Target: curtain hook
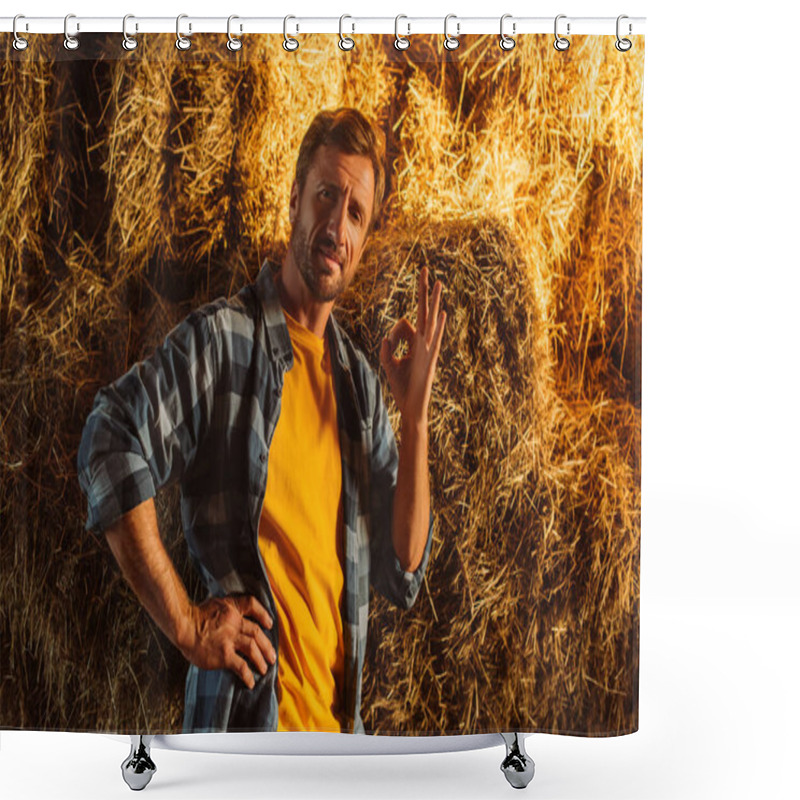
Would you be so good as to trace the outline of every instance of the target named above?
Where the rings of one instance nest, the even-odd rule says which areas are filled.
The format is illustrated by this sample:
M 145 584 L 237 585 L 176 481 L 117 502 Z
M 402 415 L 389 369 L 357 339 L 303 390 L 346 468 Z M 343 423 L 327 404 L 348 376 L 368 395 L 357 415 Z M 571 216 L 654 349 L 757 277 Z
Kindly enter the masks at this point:
M 187 50 L 191 47 L 191 43 L 190 39 L 182 35 L 180 31 L 180 22 L 182 18 L 187 18 L 188 14 L 179 14 L 176 21 L 176 32 L 177 36 L 176 43 L 176 48 L 182 51 Z M 189 35 L 191 35 L 191 21 L 189 24 Z
M 458 47 L 460 43 L 458 39 L 449 35 L 447 29 L 448 19 L 458 16 L 455 14 L 449 14 L 445 17 L 444 24 L 444 32 L 445 38 L 443 44 L 446 50 L 454 50 Z M 457 22 L 456 33 L 456 38 L 459 34 L 460 26 L 460 22 Z
M 564 37 L 560 37 L 558 33 L 558 23 L 559 19 L 568 17 L 564 14 L 556 15 L 554 28 L 555 38 L 554 46 L 556 50 L 561 51 L 567 50 L 570 45 L 570 41 Z M 570 24 L 568 21 L 567 26 L 567 35 L 570 35 Z
M 13 47 L 19 51 L 25 50 L 28 46 L 29 42 L 24 38 L 19 36 L 17 32 L 17 20 L 26 18 L 23 14 L 18 14 L 14 16 L 12 28 L 14 40 L 13 41 Z M 26 30 L 27 28 L 27 22 L 26 24 Z
M 345 14 L 340 17 L 339 28 L 339 33 L 340 39 L 338 45 L 344 51 L 348 51 L 354 48 L 355 44 L 354 40 L 350 37 L 345 37 L 343 34 L 343 22 L 345 18 L 352 19 L 350 15 Z
M 397 50 L 402 51 L 407 49 L 410 45 L 410 41 L 408 38 L 399 35 L 399 21 L 401 18 L 408 19 L 406 15 L 398 15 L 395 19 L 395 40 L 394 45 Z M 408 33 L 410 33 L 410 23 L 407 23 Z
M 621 15 L 617 18 L 616 25 L 616 39 L 615 46 L 618 51 L 622 52 L 626 52 L 632 48 L 632 42 L 629 38 L 620 38 L 620 21 L 623 19 L 630 19 L 625 15 Z M 631 34 L 632 27 L 630 23 L 628 25 L 629 29 L 628 33 Z
M 135 18 L 133 14 L 126 14 L 123 19 L 122 28 L 123 38 L 122 45 L 123 49 L 129 51 L 133 50 L 137 47 L 138 43 L 134 36 L 129 36 L 127 33 L 127 20 L 130 18 Z M 136 28 L 138 31 L 138 23 L 136 23 Z
M 283 28 L 284 38 L 283 47 L 288 52 L 293 52 L 299 48 L 299 40 L 289 35 L 287 31 L 287 24 L 289 19 L 296 19 L 296 17 L 292 15 L 287 15 L 284 19 L 284 24 Z
M 78 38 L 71 36 L 68 31 L 68 20 L 77 16 L 70 13 L 65 16 L 64 23 L 64 47 L 69 50 L 76 50 L 79 46 L 79 42 Z M 79 22 L 76 29 L 79 30 Z
M 228 40 L 226 44 L 227 48 L 232 52 L 239 51 L 242 47 L 242 43 L 240 38 L 232 35 L 231 28 L 232 19 L 239 19 L 238 15 L 229 15 L 227 22 L 227 36 Z M 241 32 L 241 25 L 240 30 Z
M 503 25 L 505 19 L 513 16 L 510 14 L 504 14 L 500 20 L 500 40 L 499 45 L 504 51 L 508 51 L 514 48 L 516 43 L 514 39 L 504 34 Z M 514 21 L 512 24 L 512 33 L 516 33 L 516 25 Z

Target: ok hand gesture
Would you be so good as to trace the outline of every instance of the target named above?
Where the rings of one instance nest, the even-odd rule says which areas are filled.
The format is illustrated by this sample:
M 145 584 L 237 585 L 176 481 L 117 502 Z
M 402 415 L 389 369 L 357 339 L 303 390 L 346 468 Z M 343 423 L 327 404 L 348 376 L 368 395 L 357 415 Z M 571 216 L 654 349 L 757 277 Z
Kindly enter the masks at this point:
M 418 309 L 416 330 L 405 317 L 397 322 L 381 344 L 380 361 L 387 375 L 391 392 L 405 422 L 427 426 L 427 411 L 447 313 L 438 310 L 443 286 L 438 279 L 434 285 L 430 309 L 428 302 L 428 269 L 424 266 L 420 273 L 418 288 Z M 401 339 L 408 343 L 408 352 L 399 359 L 392 355 Z

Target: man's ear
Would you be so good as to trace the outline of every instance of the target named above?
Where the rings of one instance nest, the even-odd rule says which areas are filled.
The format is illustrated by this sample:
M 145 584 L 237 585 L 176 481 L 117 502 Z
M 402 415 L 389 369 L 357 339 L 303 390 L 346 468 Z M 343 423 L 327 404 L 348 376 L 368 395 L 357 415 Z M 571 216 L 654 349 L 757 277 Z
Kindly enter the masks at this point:
M 298 211 L 300 192 L 297 180 L 294 180 L 290 194 L 289 211 L 290 222 L 293 226 Z

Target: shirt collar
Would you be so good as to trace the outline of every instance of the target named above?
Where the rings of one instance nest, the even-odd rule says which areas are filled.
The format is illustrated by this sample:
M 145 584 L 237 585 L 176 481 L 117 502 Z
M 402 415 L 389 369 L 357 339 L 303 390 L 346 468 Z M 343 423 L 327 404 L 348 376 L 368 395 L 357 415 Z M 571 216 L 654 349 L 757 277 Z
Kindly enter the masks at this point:
M 273 279 L 274 273 L 280 269 L 279 265 L 265 257 L 255 282 L 256 292 L 262 304 L 269 343 L 273 356 L 291 364 L 293 360 L 292 346 L 278 291 Z M 325 332 L 332 350 L 336 352 L 340 366 L 349 372 L 349 364 L 341 330 L 332 312 L 327 323 Z

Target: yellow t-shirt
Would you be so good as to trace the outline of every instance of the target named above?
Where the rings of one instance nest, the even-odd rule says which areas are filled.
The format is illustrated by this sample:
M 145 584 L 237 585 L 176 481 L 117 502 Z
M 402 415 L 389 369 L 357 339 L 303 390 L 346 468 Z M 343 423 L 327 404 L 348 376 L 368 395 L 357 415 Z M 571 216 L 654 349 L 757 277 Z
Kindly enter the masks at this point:
M 293 348 L 294 364 L 285 374 L 280 414 L 270 447 L 266 491 L 259 524 L 259 547 L 272 588 L 277 611 L 279 631 L 277 690 L 278 694 L 278 731 L 341 731 L 344 678 L 344 645 L 341 609 L 344 586 L 344 561 L 341 496 L 341 463 L 336 405 L 328 344 L 284 312 Z

